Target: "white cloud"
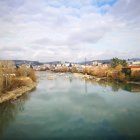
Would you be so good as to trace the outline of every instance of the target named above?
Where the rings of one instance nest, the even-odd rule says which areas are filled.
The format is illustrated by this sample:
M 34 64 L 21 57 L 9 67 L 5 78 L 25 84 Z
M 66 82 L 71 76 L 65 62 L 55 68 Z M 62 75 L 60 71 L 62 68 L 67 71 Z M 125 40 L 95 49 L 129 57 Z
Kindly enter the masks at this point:
M 140 1 L 138 0 L 125 0 L 121 1 L 123 0 L 118 0 L 118 1 L 115 5 L 111 10 L 111 14 L 112 14 L 117 18 L 121 20 L 126 20 L 128 22 L 140 22 L 140 15 L 139 17 L 140 9 Z
M 127 57 L 127 55 L 133 57 L 138 56 L 136 57 L 140 57 L 138 53 L 135 52 L 135 50 L 140 51 L 139 45 L 140 45 L 138 37 L 140 35 L 139 24 L 139 18 L 138 13 L 140 8 L 137 3 L 139 3 L 137 0 L 131 1 L 124 0 L 124 6 L 120 0 L 113 6 L 106 4 L 100 7 L 96 6 L 97 1 L 95 0 L 94 2 L 90 0 L 85 1 L 83 0 L 73 1 L 67 0 L 67 4 L 64 0 L 55 1 L 35 0 L 36 1 L 30 0 L 31 1 L 25 0 L 20 1 L 14 0 L 11 4 L 11 2 L 7 0 L 5 1 L 0 1 L 0 14 L 0 38 L 1 36 L 0 45 L 1 45 L 0 49 L 1 53 L 0 58 L 3 59 L 25 59 L 45 61 L 59 60 L 78 61 L 83 60 L 85 56 L 92 59 L 96 58 L 101 59 L 107 58 L 114 57 L 115 53 L 119 57 Z M 101 10 L 106 10 L 109 12 L 102 14 Z M 120 51 L 115 51 L 118 49 Z M 129 55 L 133 53 L 134 51 L 133 55 Z

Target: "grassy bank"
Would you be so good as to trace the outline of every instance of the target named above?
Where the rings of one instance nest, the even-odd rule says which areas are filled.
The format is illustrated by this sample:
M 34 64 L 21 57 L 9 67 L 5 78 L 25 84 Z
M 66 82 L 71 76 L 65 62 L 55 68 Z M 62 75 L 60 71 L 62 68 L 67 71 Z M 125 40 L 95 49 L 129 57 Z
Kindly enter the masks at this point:
M 26 77 L 22 78 L 24 77 L 18 79 L 19 82 L 20 80 L 19 84 L 22 80 L 22 83 L 28 83 L 28 85 L 25 85 L 17 87 L 10 91 L 6 91 L 5 93 L 1 93 L 0 98 L 0 103 L 2 103 L 9 100 L 14 100 L 21 96 L 25 93 L 29 92 L 36 88 L 36 83 L 32 81 L 32 79 L 28 77 Z

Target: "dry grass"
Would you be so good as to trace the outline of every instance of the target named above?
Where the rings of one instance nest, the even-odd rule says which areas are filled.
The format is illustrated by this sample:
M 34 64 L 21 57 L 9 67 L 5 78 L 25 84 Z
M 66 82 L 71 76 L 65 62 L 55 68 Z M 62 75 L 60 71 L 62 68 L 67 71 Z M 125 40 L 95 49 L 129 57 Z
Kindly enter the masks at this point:
M 118 66 L 114 68 L 108 67 L 97 66 L 87 67 L 83 70 L 83 73 L 86 74 L 94 76 L 101 78 L 103 77 L 107 77 L 108 79 L 120 81 L 125 81 L 126 79 L 125 75 L 126 74 L 122 73 L 122 67 L 123 66 L 119 65 Z
M 75 73 L 79 72 L 78 71 L 76 67 L 74 65 L 70 70 L 70 72 Z
M 33 69 L 29 68 L 27 68 L 27 67 L 23 65 L 24 66 L 22 66 L 16 70 L 16 76 L 18 77 L 22 77 L 20 76 L 25 77 L 30 77 L 35 83 L 37 79 L 36 77 L 35 72 Z
M 69 71 L 68 67 L 64 66 L 60 66 L 62 67 L 58 67 L 58 68 L 53 71 L 55 72 L 68 72 Z
M 86 67 L 83 71 L 84 74 L 88 74 L 93 76 L 102 77 L 106 77 L 107 75 L 107 73 L 109 69 L 107 68 L 102 67 L 98 66 L 94 66 L 90 67 Z

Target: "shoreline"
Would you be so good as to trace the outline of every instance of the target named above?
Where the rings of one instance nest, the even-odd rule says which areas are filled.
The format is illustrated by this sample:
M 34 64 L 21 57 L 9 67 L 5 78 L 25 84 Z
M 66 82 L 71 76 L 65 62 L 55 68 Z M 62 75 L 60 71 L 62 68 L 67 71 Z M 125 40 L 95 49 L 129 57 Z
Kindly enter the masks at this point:
M 89 80 L 93 79 L 98 82 L 99 81 L 106 80 L 109 78 L 105 77 L 99 77 L 91 75 L 86 74 L 86 75 L 82 73 L 73 73 L 75 77 Z M 124 81 L 124 83 L 129 84 L 133 84 L 140 85 L 140 82 L 130 81 Z M 112 81 L 117 81 L 115 80 L 114 80 Z M 121 83 L 121 82 L 120 81 L 120 83 Z
M 130 81 L 125 82 L 128 84 L 133 84 L 140 85 L 140 82 Z
M 19 88 L 14 89 L 16 90 L 9 91 L 5 93 L 0 96 L 0 104 L 7 101 L 14 100 L 26 93 L 30 92 L 35 89 L 37 84 L 35 83 L 33 83 L 28 86 L 23 86 Z

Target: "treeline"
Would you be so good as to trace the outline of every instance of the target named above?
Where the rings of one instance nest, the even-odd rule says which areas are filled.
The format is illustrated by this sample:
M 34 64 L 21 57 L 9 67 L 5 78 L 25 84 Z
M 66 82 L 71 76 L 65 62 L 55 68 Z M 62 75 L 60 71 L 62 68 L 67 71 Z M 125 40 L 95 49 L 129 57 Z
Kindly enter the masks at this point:
M 28 68 L 24 65 L 20 67 L 16 67 L 14 63 L 15 62 L 9 61 L 0 61 L 0 92 L 1 94 L 7 92 L 5 91 L 10 91 L 16 88 L 18 88 L 22 86 L 28 86 L 26 85 L 33 83 L 31 82 L 36 82 L 36 78 L 34 70 L 32 68 Z

